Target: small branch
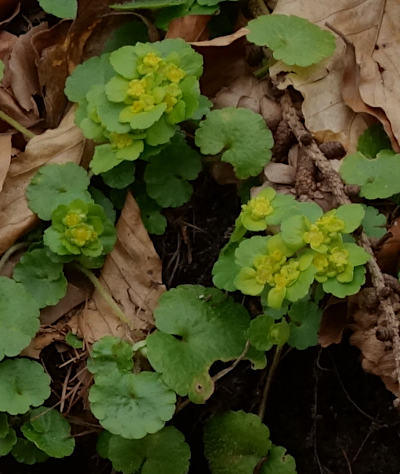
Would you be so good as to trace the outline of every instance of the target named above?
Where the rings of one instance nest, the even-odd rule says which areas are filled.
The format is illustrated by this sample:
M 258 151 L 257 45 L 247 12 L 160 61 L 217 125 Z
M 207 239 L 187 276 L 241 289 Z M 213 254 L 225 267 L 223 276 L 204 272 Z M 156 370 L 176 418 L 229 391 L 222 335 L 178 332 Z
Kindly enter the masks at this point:
M 273 360 L 270 368 L 268 374 L 266 382 L 264 388 L 262 398 L 260 404 L 258 415 L 261 419 L 261 422 L 264 418 L 266 409 L 267 400 L 272 381 L 273 377 L 278 366 L 280 360 L 280 356 L 283 348 L 283 346 L 277 346 L 275 352 Z
M 250 341 L 248 340 L 247 339 L 245 347 L 243 351 L 239 357 L 232 363 L 232 365 L 222 370 L 213 376 L 212 379 L 214 383 L 218 380 L 226 375 L 234 369 L 239 363 L 241 361 L 244 359 L 248 351 L 250 345 Z
M 15 244 L 8 249 L 3 255 L 0 260 L 0 273 L 11 256 L 19 250 L 25 248 L 29 246 L 29 242 L 21 242 L 16 244 Z
M 96 289 L 105 301 L 113 311 L 116 316 L 124 323 L 129 325 L 129 321 L 127 317 L 116 302 L 114 300 L 91 270 L 84 267 L 77 263 L 73 265 L 86 276 L 92 283 Z
M 18 122 L 14 119 L 4 112 L 0 110 L 0 119 L 7 123 L 20 132 L 29 139 L 34 138 L 36 135 L 32 132 L 23 126 Z

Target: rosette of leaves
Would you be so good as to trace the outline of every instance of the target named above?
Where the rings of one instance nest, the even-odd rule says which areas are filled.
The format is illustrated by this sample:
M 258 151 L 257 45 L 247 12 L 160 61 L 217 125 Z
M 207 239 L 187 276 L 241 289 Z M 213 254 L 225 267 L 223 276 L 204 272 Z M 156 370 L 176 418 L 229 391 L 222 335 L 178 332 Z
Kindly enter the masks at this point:
M 59 458 L 69 456 L 73 452 L 75 445 L 75 441 L 71 434 L 71 429 L 67 420 L 56 410 L 44 407 L 40 407 L 31 411 L 28 420 L 22 425 L 21 430 L 25 437 L 35 445 L 40 450 L 49 456 Z
M 0 277 L 0 359 L 1 361 L 5 356 L 12 357 L 17 355 L 27 346 L 35 335 L 39 328 L 39 306 L 35 299 L 25 288 L 22 284 L 18 283 L 11 279 L 1 276 Z
M 120 471 L 124 474 L 170 474 L 186 474 L 189 468 L 190 448 L 186 443 L 182 433 L 172 426 L 168 426 L 156 433 L 148 435 L 141 439 L 126 439 L 110 433 L 106 431 L 100 434 L 97 445 L 97 449 L 101 457 L 111 460 L 114 470 Z
M 200 93 L 198 80 L 202 71 L 202 57 L 181 39 L 168 39 L 159 42 L 151 43 L 138 43 L 134 46 L 124 46 L 100 58 L 90 60 L 77 68 L 68 80 L 65 91 L 70 100 L 78 102 L 77 122 L 86 136 L 98 142 L 90 166 L 95 174 L 106 172 L 125 160 L 134 161 L 149 148 L 167 143 L 175 133 L 177 124 L 194 116 L 199 106 Z M 85 86 L 79 83 L 82 79 L 91 85 Z
M 6 455 L 10 452 L 17 441 L 16 431 L 9 425 L 8 421 L 8 417 L 6 413 L 0 413 L 0 457 Z
M 44 371 L 42 366 L 37 362 L 22 358 L 16 359 L 9 359 L 0 363 L 0 412 L 6 412 L 12 415 L 22 414 L 27 412 L 31 406 L 37 406 L 43 403 L 50 395 L 50 378 Z
M 205 425 L 203 438 L 205 455 L 208 461 L 210 469 L 212 474 L 252 474 L 256 466 L 263 458 L 267 456 L 272 444 L 269 438 L 270 434 L 268 427 L 264 425 L 259 417 L 253 414 L 240 411 L 230 411 L 213 416 Z
M 172 418 L 175 408 L 176 394 L 161 381 L 160 375 L 153 372 L 144 371 L 133 375 L 132 349 L 127 342 L 122 341 L 117 338 L 106 336 L 94 344 L 92 355 L 88 362 L 88 369 L 94 373 L 95 382 L 90 390 L 89 397 L 92 413 L 109 432 L 130 439 L 141 439 L 149 433 L 154 433 L 163 428 L 165 422 Z
M 195 141 L 202 154 L 216 155 L 222 152 L 221 160 L 231 164 L 238 178 L 245 179 L 260 173 L 271 157 L 271 150 L 274 142 L 272 135 L 263 118 L 249 109 L 228 107 L 223 109 L 210 111 L 196 130 Z
M 288 65 L 295 65 L 303 67 L 307 67 L 317 63 L 333 54 L 336 47 L 336 43 L 334 35 L 330 32 L 322 29 L 305 19 L 291 15 L 273 14 L 275 15 L 264 15 L 252 20 L 248 24 L 249 33 L 246 38 L 251 42 L 261 46 L 267 46 L 272 50 L 274 58 L 282 61 Z
M 242 353 L 245 347 L 250 319 L 245 309 L 219 290 L 198 285 L 182 285 L 163 294 L 154 313 L 157 330 L 147 337 L 147 356 L 154 369 L 161 374 L 164 382 L 181 396 L 187 395 L 193 403 L 204 403 L 214 391 L 214 384 L 209 372 L 211 365 L 218 360 L 226 362 L 238 358 Z M 250 348 L 246 356 L 258 369 L 265 365 L 264 355 Z
M 81 259 L 82 264 L 89 267 L 92 259 L 103 256 L 111 251 L 116 241 L 116 233 L 113 223 L 107 218 L 102 206 L 80 200 L 75 200 L 66 205 L 61 205 L 56 208 L 52 214 L 52 225 L 44 232 L 44 243 L 53 253 L 65 258 L 68 262 L 74 259 Z

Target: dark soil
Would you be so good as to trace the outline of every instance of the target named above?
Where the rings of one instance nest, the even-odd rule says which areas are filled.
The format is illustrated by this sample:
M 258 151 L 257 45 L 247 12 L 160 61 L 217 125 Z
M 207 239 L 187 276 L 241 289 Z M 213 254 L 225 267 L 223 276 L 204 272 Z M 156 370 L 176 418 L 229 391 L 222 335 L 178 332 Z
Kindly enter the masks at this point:
M 265 422 L 270 428 L 272 441 L 287 448 L 288 452 L 295 457 L 299 474 L 400 474 L 400 416 L 392 406 L 393 397 L 378 378 L 365 373 L 360 366 L 359 352 L 345 341 L 322 351 L 319 347 L 301 351 L 291 350 L 284 355 L 275 375 L 268 401 Z M 204 174 L 197 182 L 195 195 L 190 204 L 169 214 L 170 224 L 166 235 L 153 240 L 163 260 L 165 281 L 171 286 L 186 283 L 211 285 L 211 269 L 220 249 L 224 245 L 240 206 L 234 186 L 218 186 Z M 192 450 L 192 466 L 189 474 L 205 474 L 209 472 L 202 454 L 202 425 L 209 416 L 218 411 L 229 409 L 257 412 L 266 373 L 251 370 L 248 363 L 244 362 L 219 382 L 214 395 L 205 406 L 188 405 L 174 418 L 176 426 L 184 432 Z M 94 435 L 77 438 L 76 452 L 69 458 L 49 461 L 42 465 L 26 466 L 18 464 L 10 457 L 0 459 L 0 474 L 45 474 L 50 473 L 99 474 L 112 473 L 111 465 L 96 455 Z M 50 351 L 48 357 L 55 353 Z

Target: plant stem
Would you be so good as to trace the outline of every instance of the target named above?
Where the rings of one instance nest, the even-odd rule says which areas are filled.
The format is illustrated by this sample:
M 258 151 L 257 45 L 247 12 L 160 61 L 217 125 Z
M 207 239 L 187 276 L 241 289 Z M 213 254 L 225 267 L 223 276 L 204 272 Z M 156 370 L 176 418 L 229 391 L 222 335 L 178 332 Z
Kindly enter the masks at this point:
M 121 309 L 101 283 L 91 270 L 88 269 L 77 263 L 73 265 L 86 276 L 91 282 L 102 297 L 110 307 L 113 311 L 116 316 L 123 322 L 129 325 L 129 321 L 127 317 Z
M 30 139 L 35 137 L 36 135 L 32 132 L 23 126 L 18 122 L 14 119 L 4 112 L 0 110 L 0 119 L 4 121 L 20 132 L 28 138 Z
M 0 271 L 1 271 L 9 259 L 14 253 L 23 248 L 25 248 L 30 245 L 29 244 L 28 242 L 21 242 L 15 244 L 8 249 L 3 255 L 0 260 Z
M 259 409 L 258 416 L 261 418 L 261 422 L 264 418 L 266 409 L 266 405 L 269 392 L 273 377 L 279 363 L 280 357 L 283 347 L 284 346 L 277 346 L 275 352 L 273 360 L 270 368 L 268 374 L 267 379 L 265 384 L 261 401 Z

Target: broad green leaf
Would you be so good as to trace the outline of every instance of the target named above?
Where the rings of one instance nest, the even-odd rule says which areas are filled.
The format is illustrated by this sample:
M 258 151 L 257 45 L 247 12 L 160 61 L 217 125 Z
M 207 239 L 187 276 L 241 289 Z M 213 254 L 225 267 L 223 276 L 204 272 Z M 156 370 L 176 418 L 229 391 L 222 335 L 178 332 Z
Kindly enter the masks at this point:
M 32 179 L 26 190 L 26 195 L 30 209 L 38 215 L 41 220 L 50 220 L 53 211 L 61 204 L 67 204 L 76 199 L 80 199 L 84 201 L 90 201 L 91 197 L 87 190 L 90 181 L 86 171 L 75 163 L 70 162 L 63 164 L 51 164 L 41 167 Z
M 162 429 L 166 421 L 170 420 L 174 414 L 176 397 L 175 393 L 166 386 L 162 381 L 158 373 L 143 371 L 138 374 L 128 374 L 114 371 L 106 374 L 100 372 L 95 378 L 95 382 L 89 393 L 89 399 L 92 413 L 100 422 L 103 427 L 112 433 L 128 439 L 141 439 L 149 433 L 154 433 Z
M 27 346 L 35 335 L 39 328 L 39 307 L 36 301 L 21 283 L 17 283 L 11 279 L 1 276 L 0 278 L 0 360 L 6 356 L 11 357 L 16 356 Z
M 254 236 L 250 238 L 243 240 L 239 245 L 235 252 L 235 256 L 236 262 L 240 267 L 252 267 L 254 260 L 258 255 L 262 255 L 267 253 L 267 244 L 270 238 L 271 237 L 259 236 Z
M 54 262 L 49 258 L 48 253 L 45 249 L 35 249 L 24 254 L 14 269 L 13 277 L 15 281 L 23 284 L 25 288 L 37 302 L 39 308 L 54 305 L 65 295 L 67 287 L 67 281 L 63 272 L 63 264 Z
M 144 177 L 148 194 L 153 199 L 162 207 L 177 207 L 182 205 L 189 200 L 192 193 L 192 185 L 187 181 L 196 179 L 201 169 L 201 162 L 200 155 L 187 144 L 182 134 L 177 134 L 172 140 L 170 145 L 166 147 L 157 155 L 151 158 L 145 170 Z
M 377 209 L 372 206 L 364 206 L 365 211 L 365 215 L 362 224 L 363 229 L 366 234 L 370 237 L 376 238 L 380 238 L 386 234 L 386 216 L 379 213 L 378 209 Z
M 0 362 L 0 411 L 7 412 L 12 415 L 23 414 L 27 412 L 31 406 L 37 406 L 43 403 L 50 395 L 50 378 L 44 371 L 42 367 L 39 363 L 23 358 L 11 359 Z
M 94 201 L 94 203 L 100 205 L 104 210 L 106 216 L 110 222 L 115 223 L 116 217 L 116 213 L 113 205 L 111 201 L 103 192 L 96 188 L 90 185 L 89 191 Z
M 271 447 L 271 442 L 269 439 L 269 429 L 262 423 L 260 418 L 254 414 L 241 411 L 230 411 L 212 417 L 205 425 L 203 438 L 205 455 L 208 461 L 210 469 L 212 474 L 253 474 L 255 468 L 260 460 L 267 455 Z
M 319 307 L 315 303 L 305 300 L 307 301 L 299 301 L 292 304 L 288 313 L 290 317 L 290 334 L 288 344 L 297 349 L 302 350 L 315 345 L 318 343 L 318 334 L 322 312 Z
M 65 337 L 65 342 L 70 346 L 76 349 L 83 349 L 84 345 L 82 339 L 81 339 L 77 336 L 71 332 L 68 332 Z
M 96 375 L 101 374 L 106 375 L 113 372 L 124 373 L 131 373 L 133 368 L 133 350 L 132 345 L 125 341 L 116 337 L 110 336 L 104 336 L 93 345 L 90 357 L 87 362 L 87 367 L 90 372 Z
M 29 418 L 21 427 L 21 431 L 28 440 L 34 443 L 36 447 L 48 455 L 55 458 L 60 458 L 68 456 L 73 452 L 75 445 L 75 440 L 71 435 L 71 430 L 68 422 L 57 410 L 44 407 L 40 407 L 31 411 Z
M 392 146 L 389 138 L 384 131 L 383 127 L 380 123 L 378 124 L 374 124 L 364 131 L 364 133 L 360 136 L 358 140 L 357 151 L 361 153 L 365 156 L 369 158 L 375 158 L 378 153 L 382 150 L 391 150 Z
M 223 109 L 211 111 L 201 123 L 195 134 L 195 143 L 200 149 L 202 154 L 208 154 L 215 155 L 222 152 L 221 160 L 232 164 L 238 178 L 243 179 L 259 174 L 271 157 L 271 149 L 273 145 L 273 136 L 262 117 L 248 109 L 229 107 Z
M 143 21 L 134 20 L 127 23 L 116 29 L 111 35 L 107 41 L 104 48 L 103 53 L 111 52 L 123 46 L 128 45 L 133 45 L 139 41 L 144 42 L 148 41 L 148 31 L 146 26 Z
M 345 226 L 342 233 L 351 233 L 359 227 L 365 215 L 365 210 L 361 204 L 345 204 L 336 209 L 336 216 L 344 221 Z
M 371 159 L 367 158 L 359 152 L 346 156 L 342 162 L 340 173 L 343 180 L 348 184 L 360 185 L 360 196 L 370 199 L 387 198 L 392 196 L 400 192 L 400 181 L 397 176 L 400 176 L 400 154 L 395 154 L 391 151 L 387 150 L 383 150 L 378 153 L 377 158 Z
M 267 461 L 263 463 L 259 474 L 297 474 L 296 465 L 295 461 L 293 457 L 286 453 L 286 449 L 284 447 L 272 445 L 272 446 L 268 454 Z
M 365 269 L 362 265 L 354 268 L 354 276 L 352 281 L 348 283 L 341 283 L 335 278 L 331 278 L 326 281 L 322 284 L 323 288 L 326 293 L 330 293 L 339 298 L 344 298 L 351 295 L 358 293 L 361 287 L 365 282 Z
M 319 62 L 334 53 L 336 46 L 335 36 L 330 32 L 322 29 L 305 19 L 295 16 L 291 16 L 275 14 L 273 15 L 263 15 L 249 22 L 247 26 L 250 31 L 246 38 L 251 42 L 261 46 L 268 46 L 273 52 L 274 59 L 280 60 L 289 65 L 297 65 L 302 67 L 306 67 Z
M 15 430 L 9 426 L 7 414 L 5 413 L 0 413 L 0 457 L 6 455 L 10 452 L 17 441 L 17 438 Z
M 214 285 L 219 289 L 223 289 L 227 291 L 236 291 L 236 286 L 234 285 L 234 281 L 237 275 L 240 270 L 240 266 L 236 263 L 235 258 L 235 252 L 237 248 L 237 245 L 229 245 L 227 248 L 222 250 L 220 254 L 218 259 L 214 265 L 212 270 L 213 280 Z
M 146 229 L 150 234 L 161 235 L 164 233 L 167 226 L 167 220 L 165 216 L 161 214 L 162 207 L 155 201 L 149 197 L 145 191 L 145 187 L 139 186 L 137 188 L 135 184 L 134 191 L 134 196 L 140 208 L 142 221 Z
M 36 447 L 32 442 L 22 438 L 18 438 L 17 441 L 12 450 L 11 453 L 16 460 L 17 461 L 24 464 L 31 465 L 42 462 L 47 461 L 48 457 L 45 453 Z
M 133 183 L 135 179 L 135 164 L 129 161 L 124 161 L 119 164 L 110 170 L 101 174 L 102 179 L 106 185 L 112 188 L 119 189 L 123 189 Z
M 44 10 L 48 13 L 60 18 L 75 18 L 77 13 L 77 9 L 78 5 L 77 0 L 38 0 L 41 7 Z
M 186 474 L 189 468 L 190 448 L 186 443 L 182 433 L 172 426 L 169 426 L 154 434 L 150 434 L 141 439 L 137 440 L 125 439 L 121 437 L 105 431 L 100 435 L 97 446 L 97 450 L 102 457 L 107 458 L 111 461 L 114 469 L 125 474 Z
M 290 328 L 285 319 L 276 323 L 274 317 L 265 314 L 257 317 L 251 321 L 249 331 L 249 339 L 252 345 L 257 349 L 263 351 L 269 351 L 274 345 L 281 346 L 285 344 L 288 341 L 290 333 Z
M 225 362 L 238 358 L 245 346 L 250 318 L 245 308 L 235 302 L 229 297 L 215 288 L 206 288 L 199 285 L 182 285 L 163 294 L 159 300 L 159 304 L 154 313 L 157 330 L 147 337 L 147 352 L 150 363 L 157 372 L 161 373 L 164 382 L 181 396 L 188 394 L 191 401 L 195 403 L 203 403 L 210 397 L 214 390 L 214 384 L 209 373 L 210 366 L 218 359 Z M 257 352 L 254 356 L 258 365 L 263 365 L 263 357 Z M 253 358 L 247 353 L 247 358 Z
M 115 4 L 109 6 L 116 10 L 126 10 L 149 9 L 157 9 L 174 6 L 184 5 L 186 2 L 186 0 L 138 0 L 122 4 Z
M 282 238 L 287 245 L 294 249 L 299 249 L 305 245 L 304 238 L 303 239 L 304 234 L 308 228 L 308 219 L 301 215 L 295 215 L 290 217 L 284 221 L 281 226 L 281 232 Z

